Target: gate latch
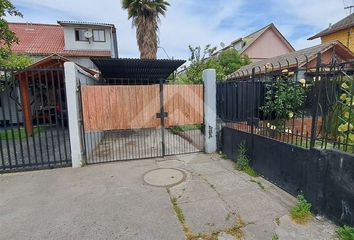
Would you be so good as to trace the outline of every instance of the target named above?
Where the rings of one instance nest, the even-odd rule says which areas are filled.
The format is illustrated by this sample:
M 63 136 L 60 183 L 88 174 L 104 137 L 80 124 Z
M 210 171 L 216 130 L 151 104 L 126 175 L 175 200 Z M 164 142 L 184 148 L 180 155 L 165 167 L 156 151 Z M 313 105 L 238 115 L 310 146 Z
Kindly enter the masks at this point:
M 156 118 L 162 118 L 161 113 L 159 112 L 157 113 L 156 114 Z M 163 115 L 164 118 L 167 118 L 168 116 L 168 112 L 164 112 Z

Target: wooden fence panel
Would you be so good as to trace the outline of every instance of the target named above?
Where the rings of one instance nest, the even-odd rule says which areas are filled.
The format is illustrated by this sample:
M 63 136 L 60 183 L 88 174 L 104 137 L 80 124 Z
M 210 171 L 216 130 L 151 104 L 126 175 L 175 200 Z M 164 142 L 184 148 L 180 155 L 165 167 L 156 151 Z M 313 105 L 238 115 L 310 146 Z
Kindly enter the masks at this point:
M 119 86 L 108 86 L 81 86 L 82 106 L 84 121 L 84 127 L 86 131 L 98 131 L 120 129 L 156 128 L 160 126 L 160 119 L 156 118 L 156 113 L 160 111 L 160 104 L 159 85 L 142 85 L 133 86 L 129 85 Z M 169 114 L 165 121 L 165 127 L 180 125 L 197 124 L 203 123 L 203 85 L 164 85 L 164 105 L 165 111 Z
M 194 124 L 198 124 L 203 123 L 203 85 L 164 85 L 164 107 L 165 112 L 168 112 L 168 117 L 165 121 L 165 126 L 169 127 L 172 126 Z

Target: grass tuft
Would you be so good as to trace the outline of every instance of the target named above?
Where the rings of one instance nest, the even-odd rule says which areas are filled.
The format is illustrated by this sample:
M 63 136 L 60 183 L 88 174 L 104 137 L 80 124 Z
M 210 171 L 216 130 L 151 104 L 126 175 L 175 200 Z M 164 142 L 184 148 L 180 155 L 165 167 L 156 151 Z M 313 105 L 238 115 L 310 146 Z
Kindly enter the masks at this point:
M 257 177 L 258 175 L 256 172 L 249 164 L 250 161 L 247 155 L 247 149 L 245 145 L 245 141 L 242 141 L 239 145 L 238 152 L 236 158 L 236 168 L 237 170 L 245 172 L 247 174 L 252 177 Z
M 170 127 L 172 128 L 170 129 L 173 134 L 177 134 L 188 131 L 195 130 L 202 130 L 202 126 L 203 127 L 201 124 L 196 124 L 192 125 L 183 125 Z
M 290 215 L 293 220 L 297 223 L 300 224 L 304 224 L 306 223 L 310 220 L 311 216 L 311 212 L 310 212 L 312 205 L 309 203 L 308 203 L 303 194 L 299 194 L 297 197 L 297 202 L 295 206 L 290 211 Z
M 231 227 L 221 231 L 215 231 L 209 234 L 202 234 L 204 233 L 194 234 L 193 232 L 186 222 L 185 217 L 183 213 L 183 210 L 179 207 L 177 202 L 177 198 L 174 197 L 170 199 L 177 217 L 183 228 L 183 231 L 187 240 L 218 240 L 218 236 L 221 232 L 225 232 L 237 238 L 238 239 L 243 239 L 244 236 L 243 229 L 242 229 L 245 225 L 244 221 L 241 218 L 238 214 L 235 224 Z M 210 224 L 211 227 L 214 224 Z
M 337 234 L 338 239 L 341 240 L 354 240 L 354 228 L 352 227 L 347 226 L 343 226 L 343 227 L 338 228 L 336 232 Z
M 237 238 L 238 239 L 242 239 L 244 238 L 244 234 L 243 229 L 245 226 L 245 224 L 240 215 L 238 215 L 236 219 L 236 220 L 235 224 L 231 227 L 225 230 L 226 233 L 231 235 Z
M 177 202 L 177 198 L 173 197 L 175 198 L 172 198 L 171 200 L 173 207 L 174 210 L 179 221 L 183 224 L 185 223 L 185 218 L 183 212 L 183 210 L 178 206 Z
M 279 238 L 277 234 L 275 232 L 272 237 L 272 240 L 279 240 Z

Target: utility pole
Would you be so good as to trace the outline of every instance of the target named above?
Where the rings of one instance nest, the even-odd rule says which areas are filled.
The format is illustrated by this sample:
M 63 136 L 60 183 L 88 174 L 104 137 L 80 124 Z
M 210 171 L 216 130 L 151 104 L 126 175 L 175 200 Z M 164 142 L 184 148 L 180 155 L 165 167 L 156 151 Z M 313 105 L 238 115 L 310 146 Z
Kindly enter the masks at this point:
M 349 9 L 349 13 L 350 11 L 349 15 L 352 14 L 352 10 L 354 7 L 354 5 L 352 5 L 344 7 L 345 10 Z

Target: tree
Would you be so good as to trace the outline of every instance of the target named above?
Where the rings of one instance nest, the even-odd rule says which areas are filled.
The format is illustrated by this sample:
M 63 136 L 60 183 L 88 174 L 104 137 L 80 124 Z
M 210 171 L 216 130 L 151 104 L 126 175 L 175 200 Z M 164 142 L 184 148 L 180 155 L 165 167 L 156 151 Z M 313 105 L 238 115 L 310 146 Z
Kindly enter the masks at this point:
M 240 56 L 239 52 L 237 50 L 233 49 L 230 49 L 223 51 L 218 55 L 218 59 L 225 75 L 226 76 L 234 72 L 242 67 L 242 66 L 250 64 L 251 62 L 248 56 Z
M 6 15 L 23 17 L 21 16 L 23 16 L 13 5 L 9 0 L 0 0 L 0 43 L 5 46 L 10 47 L 13 43 L 17 43 L 18 39 L 13 31 L 11 31 L 8 25 L 8 23 L 4 18 Z
M 10 30 L 8 22 L 3 18 L 8 15 L 13 16 L 17 16 L 21 17 L 23 16 L 13 5 L 9 0 L 0 0 L 0 46 L 1 44 L 0 51 L 0 66 L 2 67 L 15 68 L 19 68 L 24 67 L 32 63 L 32 60 L 26 55 L 17 55 L 11 52 L 10 46 L 14 43 L 18 43 L 18 39 L 13 31 Z
M 23 68 L 33 63 L 33 61 L 28 55 L 20 54 L 19 55 L 12 53 L 10 49 L 6 47 L 4 48 L 0 48 L 0 65 L 1 67 L 12 68 Z
M 202 50 L 200 46 L 195 47 L 189 46 L 189 49 L 191 53 L 191 57 L 188 59 L 190 63 L 189 67 L 185 67 L 183 71 L 177 75 L 175 82 L 180 83 L 202 83 L 202 72 L 206 69 L 212 68 L 216 70 L 217 80 L 223 80 L 228 75 L 238 70 L 242 66 L 247 65 L 251 62 L 247 56 L 241 56 L 235 49 L 231 49 L 220 52 L 218 55 L 215 55 L 216 47 L 213 47 L 209 44 Z
M 158 24 L 160 20 L 160 15 L 165 16 L 167 8 L 170 4 L 164 0 L 122 0 L 122 8 L 128 11 L 128 19 L 132 19 L 133 26 L 137 27 L 136 28 L 136 33 L 137 41 L 140 53 L 140 57 L 143 59 L 156 59 L 158 44 L 158 37 L 157 33 L 158 29 Z

